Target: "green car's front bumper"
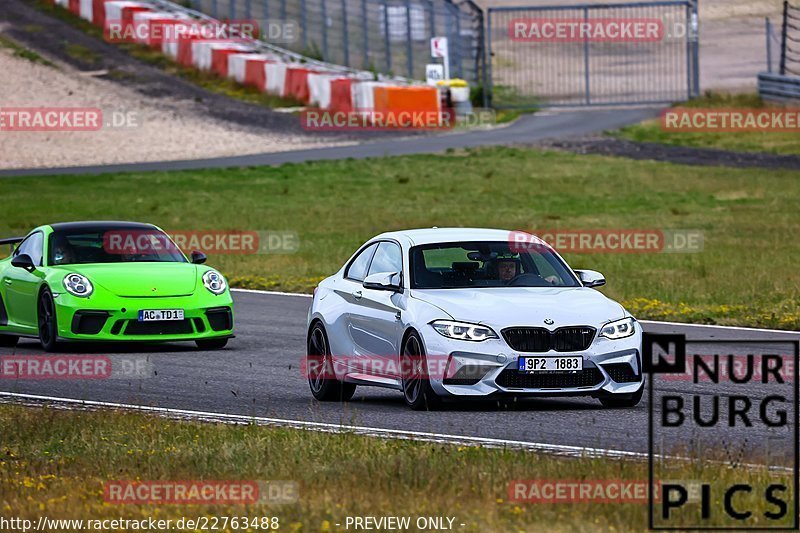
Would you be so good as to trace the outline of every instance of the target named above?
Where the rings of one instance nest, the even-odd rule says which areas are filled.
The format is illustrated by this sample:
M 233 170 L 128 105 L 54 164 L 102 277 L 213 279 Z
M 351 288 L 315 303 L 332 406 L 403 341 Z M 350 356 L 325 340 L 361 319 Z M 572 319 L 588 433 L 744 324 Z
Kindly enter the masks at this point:
M 189 341 L 233 337 L 234 320 L 232 299 L 228 291 L 221 295 L 198 293 L 186 296 L 162 297 L 125 297 L 104 295 L 103 299 L 79 298 L 63 292 L 54 297 L 58 327 L 59 340 L 88 341 L 145 341 L 152 342 Z M 184 309 L 184 319 L 179 321 L 138 322 L 139 310 L 160 310 L 164 309 Z

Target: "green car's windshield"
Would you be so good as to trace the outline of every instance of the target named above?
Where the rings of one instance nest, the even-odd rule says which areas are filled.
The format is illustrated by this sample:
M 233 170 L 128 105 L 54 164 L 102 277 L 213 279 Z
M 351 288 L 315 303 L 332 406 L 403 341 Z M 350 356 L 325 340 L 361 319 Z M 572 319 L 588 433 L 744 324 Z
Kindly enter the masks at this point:
M 155 229 L 104 228 L 102 229 L 82 229 L 69 231 L 63 230 L 55 231 L 49 236 L 48 255 L 48 264 L 52 266 L 78 264 L 145 262 L 187 262 L 185 256 L 165 233 Z

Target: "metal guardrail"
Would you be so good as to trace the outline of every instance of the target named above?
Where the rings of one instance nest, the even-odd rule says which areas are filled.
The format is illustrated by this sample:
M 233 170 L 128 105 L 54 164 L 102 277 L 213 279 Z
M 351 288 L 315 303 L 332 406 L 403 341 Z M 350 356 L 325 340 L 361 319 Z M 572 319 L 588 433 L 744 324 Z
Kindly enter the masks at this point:
M 765 99 L 780 100 L 800 100 L 800 6 L 796 7 L 790 5 L 788 1 L 784 0 L 780 33 L 776 32 L 776 27 L 768 17 L 766 21 L 767 71 L 758 74 L 758 91 L 760 96 Z M 773 50 L 778 47 L 777 57 Z M 776 68 L 775 62 L 777 58 L 778 64 Z
M 483 12 L 470 0 L 185 0 L 192 9 L 220 20 L 254 20 L 264 28 L 272 22 L 291 23 L 298 29 L 296 38 L 289 42 L 272 43 L 295 53 L 322 61 L 393 76 L 400 76 L 419 80 L 425 78 L 425 65 L 431 62 L 430 37 L 445 36 L 449 42 L 451 75 L 475 83 L 482 80 L 484 31 Z
M 302 63 L 330 72 L 340 72 L 356 78 L 367 79 L 376 79 L 384 81 L 396 81 L 405 83 L 410 81 L 403 77 L 395 76 L 377 75 L 369 72 L 332 63 L 317 60 L 272 44 L 260 39 L 249 39 L 250 44 L 259 51 L 272 55 L 286 62 L 293 62 Z M 166 12 L 175 13 L 180 13 L 198 20 L 211 22 L 217 19 L 209 15 L 191 8 L 173 2 L 169 0 L 143 0 Z
M 800 100 L 800 76 L 789 76 L 773 73 L 763 72 L 758 75 L 758 88 L 760 96 L 766 99 L 789 100 Z

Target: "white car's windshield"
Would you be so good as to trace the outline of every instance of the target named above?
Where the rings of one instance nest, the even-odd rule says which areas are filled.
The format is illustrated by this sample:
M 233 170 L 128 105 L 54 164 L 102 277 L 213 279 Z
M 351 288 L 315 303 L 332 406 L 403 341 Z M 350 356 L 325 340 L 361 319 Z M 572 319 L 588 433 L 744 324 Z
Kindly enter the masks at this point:
M 579 287 L 579 282 L 563 262 L 548 246 L 532 246 L 524 248 L 505 242 L 459 242 L 455 243 L 438 243 L 418 246 L 411 249 L 410 261 L 412 276 L 412 288 L 425 289 L 495 287 Z

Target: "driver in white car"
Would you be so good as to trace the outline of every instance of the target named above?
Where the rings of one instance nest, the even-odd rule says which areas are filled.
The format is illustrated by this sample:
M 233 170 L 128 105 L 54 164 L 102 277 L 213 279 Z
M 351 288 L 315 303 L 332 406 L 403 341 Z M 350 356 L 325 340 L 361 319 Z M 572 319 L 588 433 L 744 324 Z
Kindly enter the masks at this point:
M 520 274 L 520 264 L 517 259 L 509 258 L 499 258 L 496 263 L 499 279 L 506 284 L 513 280 L 516 276 Z M 554 285 L 559 283 L 559 277 L 553 275 L 542 278 L 547 282 Z

